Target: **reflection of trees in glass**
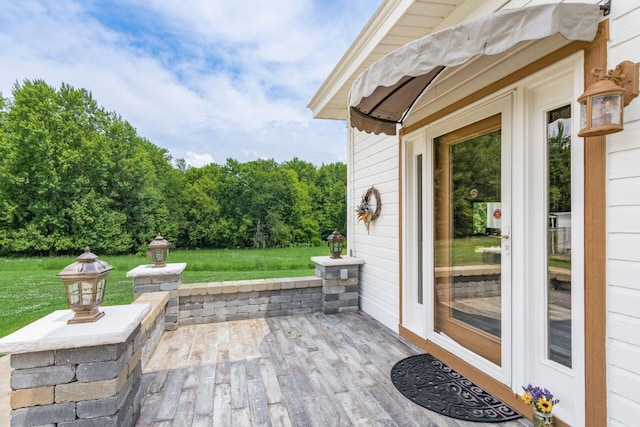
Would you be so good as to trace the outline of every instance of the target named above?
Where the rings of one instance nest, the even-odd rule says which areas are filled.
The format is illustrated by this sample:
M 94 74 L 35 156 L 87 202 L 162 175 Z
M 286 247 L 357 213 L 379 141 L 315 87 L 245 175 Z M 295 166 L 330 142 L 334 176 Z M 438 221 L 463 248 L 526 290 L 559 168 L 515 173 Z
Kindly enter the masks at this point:
M 500 189 L 501 165 L 500 148 L 501 134 L 498 130 L 493 132 L 473 138 L 451 146 L 452 197 L 454 230 L 455 237 L 462 237 L 474 235 L 474 213 L 473 209 L 474 203 L 487 202 L 500 202 Z M 476 198 L 471 197 L 471 192 L 474 188 L 478 190 L 478 194 Z
M 473 203 L 473 234 L 485 234 L 487 227 L 487 203 Z
M 571 156 L 570 135 L 569 130 L 565 126 L 565 121 L 560 120 L 549 124 L 548 145 L 549 173 L 549 212 L 571 212 Z
M 570 138 L 571 107 L 567 105 L 547 113 L 548 187 L 548 212 L 550 220 L 547 242 L 548 248 L 547 254 L 549 270 L 547 278 L 547 312 L 562 313 L 562 320 L 547 318 L 547 358 L 568 367 L 572 367 L 571 338 L 572 333 L 571 318 L 571 290 L 572 286 L 571 263 L 571 152 Z M 569 215 L 554 215 L 561 212 Z M 562 275 L 553 272 L 562 271 Z

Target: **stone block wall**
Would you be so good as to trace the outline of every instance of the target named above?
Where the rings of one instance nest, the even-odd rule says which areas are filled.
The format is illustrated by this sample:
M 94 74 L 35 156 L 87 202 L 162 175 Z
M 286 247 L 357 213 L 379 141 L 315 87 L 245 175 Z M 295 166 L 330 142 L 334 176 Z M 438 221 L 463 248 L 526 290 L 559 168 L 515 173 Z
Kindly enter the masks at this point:
M 65 320 L 73 315 L 69 310 L 57 311 L 0 340 L 0 348 L 9 354 L 11 367 L 10 386 L 11 426 L 47 426 L 70 427 L 118 426 L 129 427 L 135 425 L 145 393 L 142 383 L 142 371 L 158 343 L 164 330 L 165 311 L 169 298 L 169 292 L 158 292 L 139 296 L 131 306 L 103 307 L 106 315 L 96 323 L 67 325 Z M 51 330 L 52 334 L 42 333 Z
M 169 292 L 169 299 L 166 307 L 164 324 L 166 330 L 175 330 L 178 326 L 178 290 L 182 283 L 182 273 L 186 266 L 186 263 L 172 263 L 160 268 L 154 268 L 153 265 L 141 265 L 130 271 L 125 275 L 133 279 L 133 283 L 134 297 L 137 298 L 144 294 L 159 292 Z
M 123 343 L 88 347 L 15 354 L 11 354 L 11 386 L 12 426 L 27 426 L 54 425 L 61 427 L 92 426 L 133 426 L 138 417 L 143 395 L 140 387 L 142 371 L 141 357 L 142 353 L 142 336 L 141 327 L 137 327 Z
M 144 304 L 146 303 L 151 305 L 151 310 L 144 319 L 141 324 L 142 342 L 142 353 L 141 357 L 143 370 L 147 364 L 159 342 L 165 329 L 165 321 L 167 305 L 170 299 L 170 292 L 155 292 L 153 293 L 143 294 L 136 298 L 133 304 Z
M 327 257 L 311 257 L 316 265 L 315 270 L 316 276 L 322 278 L 322 309 L 325 314 L 333 314 L 345 312 L 354 312 L 359 310 L 359 273 L 360 267 L 365 261 L 354 257 L 349 257 L 334 259 Z
M 333 314 L 345 312 L 353 312 L 358 311 L 359 305 L 358 278 L 353 279 L 341 280 L 335 279 L 325 280 L 323 284 L 323 291 L 322 295 L 323 311 L 326 314 Z
M 269 317 L 313 312 L 322 310 L 322 280 L 315 277 L 299 277 L 298 278 L 266 279 L 205 283 L 199 284 L 183 284 L 179 290 L 179 324 L 185 325 Z

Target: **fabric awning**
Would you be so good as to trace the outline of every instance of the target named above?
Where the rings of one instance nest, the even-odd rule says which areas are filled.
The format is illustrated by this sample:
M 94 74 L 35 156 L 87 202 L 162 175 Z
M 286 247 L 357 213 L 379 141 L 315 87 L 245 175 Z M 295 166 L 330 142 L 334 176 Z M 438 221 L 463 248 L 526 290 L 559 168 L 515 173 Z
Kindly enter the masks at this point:
M 559 3 L 504 10 L 430 34 L 407 44 L 383 57 L 373 64 L 355 80 L 351 88 L 349 103 L 351 126 L 369 133 L 395 135 L 397 124 L 401 122 L 414 103 L 444 68 L 462 64 L 479 55 L 495 55 L 506 51 L 523 41 L 539 40 L 558 34 L 570 41 L 592 41 L 595 37 L 600 17 L 599 5 L 595 4 L 571 3 Z

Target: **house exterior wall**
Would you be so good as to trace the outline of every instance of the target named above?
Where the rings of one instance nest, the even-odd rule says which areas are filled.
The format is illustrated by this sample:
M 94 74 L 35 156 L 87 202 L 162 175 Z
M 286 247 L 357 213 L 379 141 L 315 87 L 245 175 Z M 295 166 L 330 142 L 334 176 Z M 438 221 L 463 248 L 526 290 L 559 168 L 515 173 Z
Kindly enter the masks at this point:
M 348 208 L 349 227 L 348 238 L 348 247 L 352 256 L 356 256 L 365 260 L 365 264 L 361 266 L 360 279 L 360 308 L 373 316 L 386 326 L 395 331 L 399 322 L 399 240 L 398 143 L 397 137 L 369 134 L 357 131 L 350 131 L 349 135 Z M 354 211 L 364 195 L 372 185 L 379 191 L 382 208 L 379 217 L 371 223 L 368 233 L 364 224 L 358 223 Z
M 609 136 L 607 142 L 607 249 L 607 363 L 608 409 L 609 425 L 637 425 L 640 414 L 640 398 L 637 391 L 640 387 L 640 368 L 637 362 L 640 358 L 640 283 L 640 177 L 640 98 L 635 98 L 624 110 L 624 131 Z M 637 24 L 640 19 L 640 1 L 614 1 L 610 18 L 610 38 L 608 56 L 609 69 L 626 60 L 640 63 L 640 29 Z
M 606 245 L 603 249 L 606 253 L 606 363 L 607 411 L 608 426 L 636 425 L 640 413 L 640 398 L 637 391 L 640 387 L 640 368 L 637 362 L 640 356 L 640 270 L 640 98 L 636 98 L 624 111 L 625 131 L 607 136 L 606 163 Z M 361 272 L 361 308 L 395 331 L 399 322 L 400 296 L 400 240 L 397 233 L 402 224 L 399 215 L 400 198 L 398 177 L 399 157 L 398 137 L 378 136 L 349 130 L 348 192 L 349 212 L 349 247 L 355 255 L 366 260 Z M 610 28 L 607 56 L 608 69 L 625 60 L 640 63 L 640 0 L 613 0 L 611 13 L 608 17 Z M 353 211 L 368 188 L 373 185 L 380 191 L 383 207 L 381 217 L 372 224 L 368 235 L 364 225 L 356 222 Z M 461 6 L 447 18 L 445 27 L 490 13 L 484 9 L 489 3 L 480 2 L 472 8 Z M 439 104 L 419 101 L 405 123 L 405 129 L 443 105 Z M 479 72 L 478 76 L 467 81 L 469 88 L 458 88 L 453 97 L 460 97 L 488 85 L 490 76 Z M 543 3 L 558 2 L 563 0 L 512 0 L 504 3 L 503 8 L 525 7 Z M 578 0 L 582 2 L 603 3 L 596 0 Z M 548 51 L 545 45 L 540 45 L 541 51 Z

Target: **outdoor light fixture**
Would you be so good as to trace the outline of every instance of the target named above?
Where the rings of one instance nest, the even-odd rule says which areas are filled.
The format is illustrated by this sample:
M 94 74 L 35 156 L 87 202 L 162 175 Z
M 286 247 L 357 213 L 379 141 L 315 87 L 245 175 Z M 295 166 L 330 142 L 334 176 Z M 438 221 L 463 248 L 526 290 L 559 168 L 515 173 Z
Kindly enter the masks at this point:
M 67 321 L 68 324 L 94 322 L 104 316 L 104 312 L 99 311 L 99 305 L 103 302 L 107 279 L 109 272 L 114 268 L 107 263 L 102 261 L 97 261 L 97 256 L 90 252 L 90 248 L 86 247 L 84 253 L 77 257 L 77 262 L 71 264 L 63 269 L 57 276 L 61 278 L 64 283 L 69 307 L 74 313 L 74 317 Z
M 149 244 L 148 249 L 148 253 L 152 259 L 154 263 L 154 268 L 161 268 L 166 266 L 165 261 L 168 255 L 168 248 L 169 244 L 159 233 L 156 238 Z
M 328 236 L 327 240 L 331 253 L 331 259 L 341 259 L 341 255 L 345 238 L 344 236 L 340 234 L 337 228 L 332 234 Z
M 601 69 L 592 69 L 592 75 L 598 78 L 594 83 L 590 84 L 586 90 L 578 99 L 580 106 L 580 123 L 581 129 L 577 136 L 584 137 L 600 136 L 618 132 L 623 130 L 623 110 L 638 94 L 638 64 L 628 61 L 624 61 L 605 74 Z

